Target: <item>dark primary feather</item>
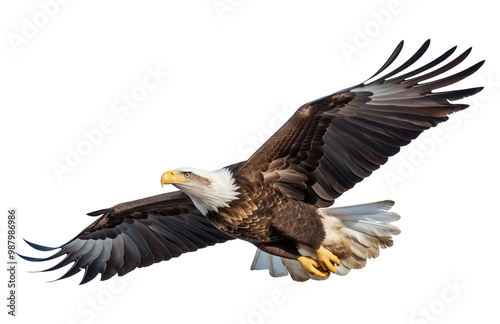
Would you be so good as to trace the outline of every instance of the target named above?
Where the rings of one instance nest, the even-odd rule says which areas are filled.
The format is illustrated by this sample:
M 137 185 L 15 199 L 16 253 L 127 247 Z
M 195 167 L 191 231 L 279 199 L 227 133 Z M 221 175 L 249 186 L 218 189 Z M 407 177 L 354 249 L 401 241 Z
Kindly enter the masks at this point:
M 461 63 L 471 53 L 469 49 L 443 66 L 435 68 L 455 52 L 455 46 L 434 60 L 413 70 L 405 72 L 422 57 L 428 48 L 430 42 L 426 41 L 414 55 L 401 65 L 387 74 L 380 76 L 398 57 L 403 47 L 402 41 L 385 64 L 369 79 L 363 83 L 321 98 L 301 106 L 297 111 L 247 162 L 240 171 L 251 179 L 258 179 L 262 176 L 289 197 L 320 207 L 330 206 L 343 192 L 348 190 L 386 162 L 389 157 L 395 154 L 423 131 L 448 119 L 447 115 L 466 108 L 468 105 L 449 102 L 478 93 L 482 88 L 475 88 L 438 92 L 432 91 L 460 81 L 478 70 L 485 61 L 482 61 L 460 72 L 432 81 L 424 82 L 429 79 L 441 75 Z
M 214 228 L 211 224 L 194 206 L 188 196 L 180 191 L 176 191 L 130 202 L 119 204 L 111 208 L 89 213 L 93 216 L 102 216 L 67 243 L 57 248 L 51 248 L 27 242 L 32 247 L 40 251 L 61 250 L 46 258 L 36 258 L 20 256 L 30 261 L 45 261 L 65 256 L 58 264 L 44 271 L 50 271 L 58 269 L 72 263 L 71 267 L 60 279 L 66 278 L 79 272 L 85 270 L 81 285 L 101 274 L 101 280 L 106 280 L 117 274 L 121 276 L 139 267 L 145 267 L 155 263 L 177 257 L 185 253 L 233 239 Z

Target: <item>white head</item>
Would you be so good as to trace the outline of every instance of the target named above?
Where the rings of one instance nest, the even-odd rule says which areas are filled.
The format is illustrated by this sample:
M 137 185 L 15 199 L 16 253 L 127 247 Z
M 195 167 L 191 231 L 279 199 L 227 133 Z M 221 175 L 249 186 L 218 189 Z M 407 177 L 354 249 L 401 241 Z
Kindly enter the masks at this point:
M 186 193 L 191 199 L 200 212 L 206 215 L 209 211 L 213 211 L 217 212 L 219 208 L 228 207 L 230 202 L 236 199 L 239 193 L 238 188 L 231 173 L 228 169 L 224 168 L 212 172 L 191 168 L 181 168 L 165 172 L 162 176 L 161 180 L 162 186 L 165 184 L 172 184 L 180 190 Z

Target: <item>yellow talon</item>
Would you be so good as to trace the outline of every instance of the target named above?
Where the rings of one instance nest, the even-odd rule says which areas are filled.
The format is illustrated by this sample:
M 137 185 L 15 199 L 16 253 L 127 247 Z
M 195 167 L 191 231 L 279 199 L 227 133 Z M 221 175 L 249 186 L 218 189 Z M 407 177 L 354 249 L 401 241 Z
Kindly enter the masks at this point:
M 323 270 L 319 262 L 310 257 L 306 256 L 301 256 L 297 259 L 301 264 L 310 274 L 325 278 L 326 277 L 328 276 L 328 272 L 327 270 Z
M 315 252 L 316 254 L 317 260 L 307 256 L 301 256 L 297 259 L 305 269 L 308 272 L 313 275 L 319 276 L 324 278 L 328 276 L 329 272 L 336 273 L 337 271 L 336 265 L 339 266 L 341 261 L 331 252 L 322 246 Z
M 320 248 L 316 251 L 317 259 L 319 263 L 323 270 L 328 271 L 328 270 L 334 273 L 338 272 L 337 271 L 335 264 L 338 266 L 340 265 L 340 261 L 337 256 L 336 256 L 331 252 L 322 246 L 320 246 Z

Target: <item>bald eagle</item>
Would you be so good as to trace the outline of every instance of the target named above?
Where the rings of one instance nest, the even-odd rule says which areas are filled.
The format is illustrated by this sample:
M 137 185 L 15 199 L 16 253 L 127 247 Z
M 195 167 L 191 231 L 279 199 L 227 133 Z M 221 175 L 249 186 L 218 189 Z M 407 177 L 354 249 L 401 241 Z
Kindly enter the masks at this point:
M 254 244 L 258 248 L 251 269 L 268 269 L 271 275 L 277 277 L 290 274 L 293 280 L 325 279 L 332 273 L 345 275 L 352 269 L 364 268 L 368 259 L 379 256 L 379 249 L 392 246 L 392 237 L 400 232 L 392 223 L 400 216 L 390 210 L 394 203 L 390 200 L 345 207 L 331 207 L 337 198 L 373 172 L 425 130 L 447 120 L 449 114 L 467 108 L 466 104 L 451 102 L 480 92 L 482 87 L 436 92 L 432 91 L 453 84 L 471 75 L 481 67 L 484 61 L 449 76 L 436 78 L 461 63 L 470 54 L 470 48 L 454 59 L 444 63 L 455 51 L 455 46 L 430 62 L 412 70 L 407 71 L 428 49 L 430 42 L 426 41 L 407 61 L 387 74 L 380 76 L 397 58 L 404 46 L 401 41 L 384 65 L 367 81 L 302 105 L 287 122 L 247 160 L 212 172 L 189 168 L 179 168 L 162 174 L 161 185 L 171 184 L 180 190 L 120 204 L 87 214 L 98 218 L 69 242 L 53 249 L 26 241 L 33 248 L 43 251 L 59 250 L 47 258 L 22 257 L 31 261 L 43 261 L 66 256 L 49 271 L 73 264 L 60 279 L 69 277 L 84 269 L 82 284 L 101 274 L 101 281 L 116 275 L 122 276 L 138 267 L 143 267 L 212 245 L 237 238 Z

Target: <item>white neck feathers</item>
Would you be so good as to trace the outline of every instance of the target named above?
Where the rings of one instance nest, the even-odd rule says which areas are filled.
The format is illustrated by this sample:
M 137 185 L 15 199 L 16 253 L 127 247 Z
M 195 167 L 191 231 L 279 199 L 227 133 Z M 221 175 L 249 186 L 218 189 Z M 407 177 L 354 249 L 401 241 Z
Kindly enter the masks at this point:
M 209 211 L 213 211 L 217 212 L 219 208 L 228 207 L 230 202 L 236 199 L 239 193 L 238 190 L 239 187 L 235 184 L 235 180 L 231 173 L 228 169 L 224 168 L 211 172 L 189 168 L 189 171 L 191 171 L 197 175 L 209 180 L 209 184 L 207 185 L 206 181 L 199 182 L 193 181 L 183 184 L 177 184 L 176 187 L 188 194 L 194 204 L 201 213 L 205 216 Z

